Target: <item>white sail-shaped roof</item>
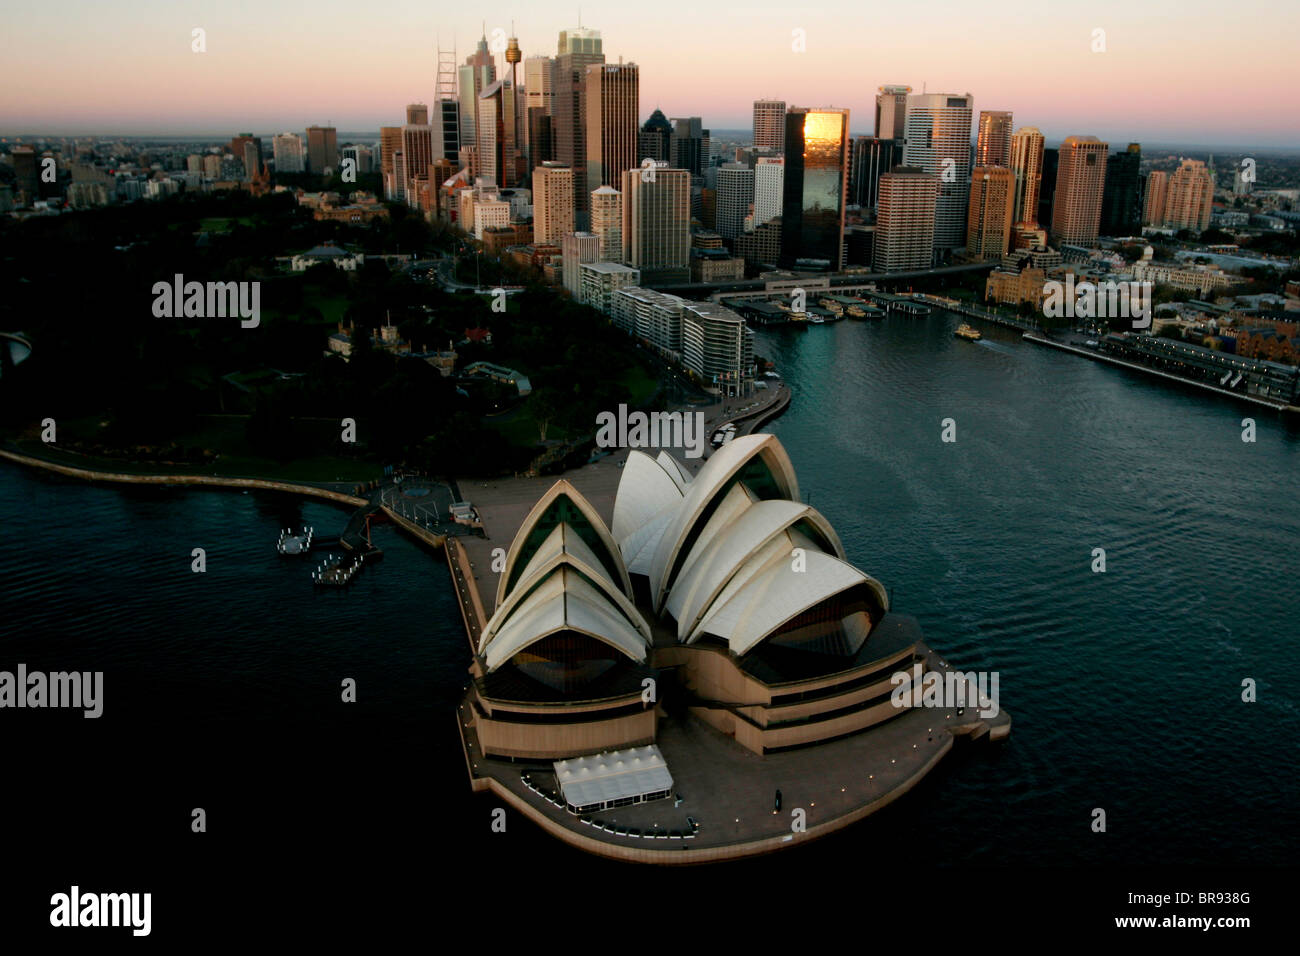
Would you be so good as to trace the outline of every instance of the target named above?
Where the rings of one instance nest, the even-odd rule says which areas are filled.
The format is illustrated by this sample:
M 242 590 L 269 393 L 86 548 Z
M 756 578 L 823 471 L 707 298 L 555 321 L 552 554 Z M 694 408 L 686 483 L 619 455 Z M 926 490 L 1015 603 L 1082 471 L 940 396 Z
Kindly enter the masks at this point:
M 495 671 L 522 650 L 553 633 L 570 630 L 586 634 L 605 643 L 635 661 L 644 662 L 647 656 L 648 641 L 605 596 L 570 567 L 561 567 L 520 603 L 487 646 L 485 660 L 487 672 Z
M 671 523 L 676 509 L 668 508 L 654 516 L 650 521 L 638 528 L 620 542 L 620 548 L 629 574 L 637 573 L 649 576 L 654 556 L 665 531 Z
M 657 610 L 662 608 L 670 586 L 672 570 L 683 546 L 695 526 L 716 496 L 752 459 L 761 458 L 778 489 L 781 497 L 798 500 L 798 487 L 792 464 L 775 436 L 768 434 L 754 434 L 733 439 L 713 454 L 687 487 L 685 494 L 657 547 L 650 573 L 651 592 Z
M 662 452 L 657 460 L 642 452 L 635 451 L 630 452 L 623 467 L 616 496 L 611 529 L 613 537 L 620 542 L 665 509 L 676 505 L 681 501 L 685 485 L 679 472 L 668 455 Z
M 680 490 L 684 493 L 686 485 L 690 483 L 691 478 L 680 461 L 665 450 L 661 450 L 656 461 L 674 480 Z
M 618 545 L 598 513 L 580 492 L 567 480 L 561 479 L 551 486 L 533 507 L 522 523 L 508 551 L 504 568 L 499 577 L 495 606 L 500 606 L 519 579 L 519 563 L 522 557 L 525 568 L 535 552 L 530 550 L 525 554 L 526 546 L 538 524 L 549 508 L 561 498 L 567 499 L 581 515 L 595 533 L 602 554 L 597 555 L 603 566 L 611 566 L 619 585 L 629 597 L 632 593 L 631 584 Z
M 502 603 L 498 607 L 481 634 L 478 649 L 481 654 L 531 590 L 560 566 L 570 566 L 583 573 L 643 636 L 647 642 L 652 642 L 652 631 L 642 616 L 583 539 L 566 524 L 562 523 L 555 528 L 535 553 Z
M 737 655 L 743 655 L 794 617 L 841 592 L 860 584 L 873 583 L 869 577 L 839 558 L 809 550 L 804 556 L 805 571 L 795 571 L 789 558 L 769 562 L 765 568 L 753 576 L 726 602 L 717 602 L 701 622 L 698 633 L 711 633 L 727 640 L 730 650 Z
M 734 574 L 770 542 L 778 538 L 785 543 L 780 550 L 786 555 L 807 543 L 805 550 L 825 550 L 828 545 L 835 556 L 843 558 L 842 546 L 830 526 L 821 515 L 809 506 L 796 502 L 780 500 L 757 501 L 737 517 L 728 520 L 719 534 L 702 534 L 691 551 L 670 592 L 666 606 L 677 622 L 679 638 L 685 640 Z M 814 527 L 827 544 L 821 545 L 800 535 L 798 541 L 783 532 L 804 520 Z M 725 510 L 719 507 L 710 523 L 711 526 Z

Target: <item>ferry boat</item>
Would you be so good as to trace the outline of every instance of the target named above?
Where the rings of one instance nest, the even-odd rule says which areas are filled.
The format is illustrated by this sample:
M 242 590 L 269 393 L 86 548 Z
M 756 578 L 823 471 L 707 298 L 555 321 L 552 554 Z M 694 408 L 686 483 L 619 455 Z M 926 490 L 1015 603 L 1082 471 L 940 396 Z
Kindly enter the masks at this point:
M 966 323 L 961 323 L 955 331 L 953 335 L 972 341 L 977 341 L 982 338 L 982 334 L 977 330 Z
M 812 324 L 825 324 L 825 319 L 820 316 L 816 315 L 812 315 L 808 320 Z

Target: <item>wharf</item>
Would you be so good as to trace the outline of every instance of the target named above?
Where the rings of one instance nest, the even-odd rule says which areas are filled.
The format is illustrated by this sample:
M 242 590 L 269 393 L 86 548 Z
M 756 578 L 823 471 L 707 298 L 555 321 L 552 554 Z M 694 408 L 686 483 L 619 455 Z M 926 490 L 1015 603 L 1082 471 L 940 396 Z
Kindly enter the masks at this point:
M 1026 333 L 1021 337 L 1025 341 L 1082 356 L 1091 360 L 1127 369 L 1199 389 L 1230 398 L 1289 414 L 1300 414 L 1300 408 L 1277 401 L 1225 389 L 1203 382 L 1155 369 L 1139 363 L 1131 362 L 1087 348 L 1054 340 L 1040 334 Z

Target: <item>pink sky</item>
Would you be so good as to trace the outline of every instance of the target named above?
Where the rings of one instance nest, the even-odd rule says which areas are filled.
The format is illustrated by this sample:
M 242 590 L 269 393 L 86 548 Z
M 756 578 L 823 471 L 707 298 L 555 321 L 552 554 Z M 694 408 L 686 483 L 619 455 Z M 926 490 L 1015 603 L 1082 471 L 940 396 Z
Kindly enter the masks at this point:
M 785 2 L 699 4 L 673 0 L 645 2 L 583 3 L 582 22 L 602 32 L 606 58 L 640 64 L 642 117 L 658 106 L 669 116 L 698 115 L 712 128 L 749 127 L 751 100 L 772 95 L 793 104 L 848 106 L 854 133 L 871 133 L 875 87 L 896 83 L 936 92 L 971 92 L 978 108 L 1013 110 L 1016 125 L 1038 125 L 1050 140 L 1088 133 L 1107 139 L 1300 148 L 1300 114 L 1291 99 L 1300 85 L 1300 66 L 1288 47 L 1300 33 L 1300 4 L 1246 0 L 1226 6 L 1206 0 L 1109 0 L 1078 6 L 938 2 L 885 6 L 842 0 L 804 9 Z M 0 133 L 266 133 L 328 122 L 347 132 L 398 122 L 405 102 L 433 100 L 437 40 L 466 57 L 483 28 L 509 33 L 512 18 L 525 55 L 554 55 L 557 31 L 577 23 L 578 8 L 490 3 L 465 14 L 415 0 L 231 2 L 142 0 L 105 4 L 91 0 L 69 0 L 61 4 L 24 4 L 10 10 L 0 46 L 6 81 L 0 89 Z M 206 30 L 207 53 L 191 52 L 191 30 Z M 1106 52 L 1092 53 L 1093 30 L 1104 29 Z M 805 52 L 794 51 L 794 30 L 804 30 Z

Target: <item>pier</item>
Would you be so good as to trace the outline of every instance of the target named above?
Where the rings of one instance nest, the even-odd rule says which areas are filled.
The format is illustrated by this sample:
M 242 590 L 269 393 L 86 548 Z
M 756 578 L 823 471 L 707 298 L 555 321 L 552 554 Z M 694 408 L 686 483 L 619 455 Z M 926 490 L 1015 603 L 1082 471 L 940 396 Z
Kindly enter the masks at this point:
M 884 307 L 887 312 L 898 312 L 911 315 L 929 315 L 932 309 L 922 301 L 923 297 L 919 294 L 914 295 L 898 295 L 874 291 L 865 291 L 861 294 Z
M 1091 349 L 1055 340 L 1043 335 L 1027 332 L 1021 337 L 1025 341 L 1081 356 L 1091 360 L 1130 370 L 1196 388 L 1230 398 L 1293 415 L 1300 414 L 1300 407 L 1289 405 L 1283 402 L 1219 387 L 1211 383 L 1177 375 L 1138 363 L 1129 361 Z
M 956 300 L 934 295 L 920 293 L 915 297 L 939 308 L 983 321 L 993 323 L 1025 332 L 1042 330 L 1041 324 L 1035 321 L 1014 316 L 1006 316 L 999 313 L 987 311 L 976 306 Z

